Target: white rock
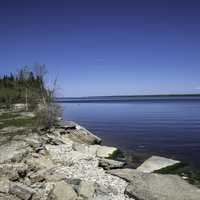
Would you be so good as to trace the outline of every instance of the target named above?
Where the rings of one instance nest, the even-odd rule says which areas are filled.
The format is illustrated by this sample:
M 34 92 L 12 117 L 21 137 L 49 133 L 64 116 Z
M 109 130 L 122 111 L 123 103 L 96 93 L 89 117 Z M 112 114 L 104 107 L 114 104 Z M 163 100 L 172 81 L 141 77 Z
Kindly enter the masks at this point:
M 115 147 L 101 146 L 99 146 L 97 150 L 97 156 L 103 158 L 109 158 L 113 157 L 116 152 L 117 154 L 118 149 Z
M 53 161 L 57 163 L 61 163 L 65 165 L 71 165 L 75 163 L 80 162 L 82 160 L 89 160 L 93 158 L 89 155 L 85 154 L 72 150 L 72 147 L 68 145 L 64 144 L 65 145 L 46 145 L 46 147 L 45 147 L 50 156 Z
M 20 103 L 16 104 L 13 104 L 13 109 L 16 111 L 22 111 L 26 109 L 26 104 Z
M 153 156 L 151 157 L 145 161 L 143 161 L 145 162 L 136 169 L 139 171 L 149 173 L 153 172 L 157 170 L 159 170 L 166 167 L 172 166 L 176 164 L 178 164 L 181 162 L 179 161 L 170 159 L 163 157 L 157 156 Z

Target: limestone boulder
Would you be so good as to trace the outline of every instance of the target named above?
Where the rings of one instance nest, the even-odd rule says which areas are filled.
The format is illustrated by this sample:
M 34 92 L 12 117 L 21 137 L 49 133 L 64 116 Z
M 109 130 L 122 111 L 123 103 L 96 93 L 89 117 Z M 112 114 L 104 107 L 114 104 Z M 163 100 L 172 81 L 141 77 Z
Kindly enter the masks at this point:
M 54 188 L 53 193 L 55 196 L 57 200 L 75 200 L 77 199 L 77 195 L 72 186 L 68 184 L 65 181 L 61 181 L 56 183 L 55 184 Z
M 10 187 L 9 179 L 6 177 L 1 177 L 0 180 L 0 193 L 6 193 L 6 195 L 9 191 L 9 185 Z
M 97 136 L 91 133 L 91 132 L 84 128 L 80 126 L 76 126 L 76 129 L 71 129 L 67 131 L 69 137 L 73 140 L 77 142 L 85 143 L 90 144 L 100 144 L 102 140 Z
M 32 195 L 36 192 L 34 190 L 29 187 L 27 187 L 27 186 L 20 183 L 14 182 L 12 183 L 10 183 L 10 185 L 9 192 L 14 195 L 18 197 L 23 200 L 27 200 L 31 199 Z
M 52 160 L 47 156 L 40 155 L 37 157 L 33 157 L 29 158 L 26 160 L 26 164 L 28 165 L 30 169 L 48 169 L 54 167 L 54 164 Z
M 119 177 L 127 180 L 129 183 L 125 191 L 125 195 L 126 193 L 130 198 L 134 198 L 138 200 L 193 200 L 199 200 L 200 194 L 200 189 L 196 188 L 195 186 L 191 185 L 182 179 L 178 176 L 174 175 L 164 175 L 153 173 L 147 173 L 139 172 L 138 170 L 130 169 L 118 169 L 114 170 L 110 170 L 110 173 Z
M 157 156 L 153 156 L 151 157 L 145 161 L 144 162 L 144 163 L 137 168 L 138 171 L 150 173 L 155 171 L 158 170 L 168 167 L 174 166 L 175 165 L 180 164 L 180 161 L 175 160 L 166 158 L 164 157 Z
M 0 175 L 6 177 L 7 177 L 11 180 L 18 180 L 20 178 L 25 176 L 27 172 L 28 168 L 28 166 L 26 164 L 22 163 L 10 163 L 6 164 L 0 164 Z
M 103 146 L 99 146 L 97 150 L 97 156 L 101 158 L 112 158 L 118 151 L 119 150 L 115 147 Z
M 2 193 L 0 193 L 0 200 L 22 200 L 20 199 L 14 195 Z
M 91 160 L 92 158 L 92 156 L 82 153 L 75 151 L 72 148 L 72 146 L 69 146 L 65 144 L 66 145 L 48 145 L 45 147 L 47 152 L 52 160 L 55 162 L 53 163 L 58 163 L 69 166 L 81 161 L 82 160 Z
M 19 162 L 30 150 L 26 142 L 22 141 L 12 141 L 0 146 L 0 164 L 8 162 Z
M 125 162 L 118 161 L 110 159 L 101 158 L 100 160 L 99 158 L 99 166 L 105 169 L 106 170 L 121 168 L 125 166 Z
M 78 192 L 79 196 L 85 198 L 92 198 L 94 195 L 95 191 L 95 187 L 94 183 L 91 182 L 81 181 Z

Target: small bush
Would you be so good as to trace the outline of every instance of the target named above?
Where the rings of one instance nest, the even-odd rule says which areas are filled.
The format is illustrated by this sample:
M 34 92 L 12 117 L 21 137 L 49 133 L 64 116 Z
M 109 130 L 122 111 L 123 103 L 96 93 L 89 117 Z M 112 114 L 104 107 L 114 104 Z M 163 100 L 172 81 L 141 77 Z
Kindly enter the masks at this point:
M 48 103 L 50 104 L 43 105 L 39 105 L 39 107 L 36 111 L 36 115 L 37 121 L 38 126 L 47 129 L 49 129 L 57 123 L 58 119 L 61 115 L 62 111 L 60 106 L 54 103 Z

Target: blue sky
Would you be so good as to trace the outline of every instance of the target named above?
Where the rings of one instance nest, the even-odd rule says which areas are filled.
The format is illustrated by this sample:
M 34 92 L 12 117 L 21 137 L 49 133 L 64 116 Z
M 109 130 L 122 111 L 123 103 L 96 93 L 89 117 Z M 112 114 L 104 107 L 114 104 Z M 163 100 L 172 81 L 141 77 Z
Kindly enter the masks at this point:
M 2 0 L 0 3 L 0 73 L 2 74 L 14 71 L 21 66 L 26 65 L 32 65 L 35 63 L 42 63 L 46 64 L 49 74 L 47 79 L 51 80 L 57 77 L 59 81 L 59 96 L 78 96 L 142 94 L 187 93 L 200 93 L 200 1 L 196 0 L 113 0 L 76 0 L 72 1 L 62 0 L 27 0 L 29 1 L 21 0 L 16 1 L 10 0 Z

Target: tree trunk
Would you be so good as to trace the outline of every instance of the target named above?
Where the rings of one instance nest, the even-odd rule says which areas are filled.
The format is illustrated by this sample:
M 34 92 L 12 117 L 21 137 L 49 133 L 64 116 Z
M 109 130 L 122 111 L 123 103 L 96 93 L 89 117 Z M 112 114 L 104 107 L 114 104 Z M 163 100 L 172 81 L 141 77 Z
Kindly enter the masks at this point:
M 26 92 L 25 97 L 26 95 L 25 99 L 26 97 L 26 111 L 28 111 L 28 89 L 26 87 L 25 94 Z

